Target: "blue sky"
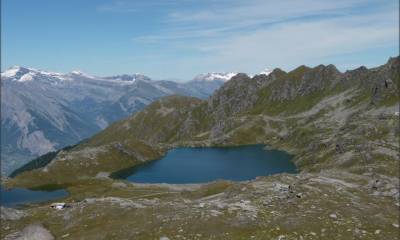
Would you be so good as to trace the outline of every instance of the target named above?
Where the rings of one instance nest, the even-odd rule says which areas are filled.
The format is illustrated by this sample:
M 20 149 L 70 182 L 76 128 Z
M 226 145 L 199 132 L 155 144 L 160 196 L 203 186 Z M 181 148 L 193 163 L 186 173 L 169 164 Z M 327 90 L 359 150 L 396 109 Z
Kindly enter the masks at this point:
M 175 79 L 188 80 L 199 73 L 217 71 L 237 71 L 251 73 L 257 73 L 266 68 L 272 69 L 276 67 L 289 70 L 303 64 L 312 66 L 332 63 L 342 70 L 351 69 L 361 65 L 376 66 L 385 63 L 390 56 L 398 55 L 398 0 L 275 0 L 159 0 L 155 1 L 125 0 L 92 0 L 88 1 L 76 0 L 2 0 L 1 57 L 1 71 L 16 64 L 50 71 L 67 72 L 78 70 L 98 76 L 126 73 L 142 73 L 156 79 Z

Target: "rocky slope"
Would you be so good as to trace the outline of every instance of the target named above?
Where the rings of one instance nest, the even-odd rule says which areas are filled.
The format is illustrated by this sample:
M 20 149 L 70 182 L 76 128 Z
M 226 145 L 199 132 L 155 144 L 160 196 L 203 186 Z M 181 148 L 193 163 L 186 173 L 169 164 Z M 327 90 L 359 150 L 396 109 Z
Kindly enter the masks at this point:
M 220 78 L 225 75 L 213 78 L 208 78 L 206 82 L 198 79 L 185 83 L 179 83 L 171 81 L 155 81 L 143 75 L 137 74 L 106 77 L 95 77 L 76 71 L 67 74 L 63 74 L 16 66 L 7 70 L 1 74 L 2 97 L 1 140 L 1 147 L 2 171 L 7 173 L 23 164 L 28 160 L 51 151 L 73 144 L 98 132 L 113 122 L 124 118 L 137 111 L 158 98 L 172 94 L 176 94 L 206 98 L 217 88 L 223 84 Z
M 160 99 L 127 119 L 115 123 L 83 143 L 60 152 L 45 167 L 21 173 L 7 182 L 9 186 L 36 187 L 51 184 L 64 185 L 72 195 L 66 200 L 73 203 L 72 208 L 63 212 L 47 213 L 46 206 L 33 206 L 26 209 L 28 216 L 22 221 L 7 221 L 8 233 L 21 229 L 28 224 L 42 222 L 54 235 L 90 239 L 124 238 L 147 239 L 226 239 L 395 239 L 398 235 L 399 222 L 397 213 L 399 205 L 399 113 L 400 57 L 392 58 L 384 65 L 370 69 L 363 67 L 342 73 L 331 65 L 312 68 L 302 66 L 288 73 L 277 68 L 268 75 L 258 75 L 251 78 L 244 74 L 238 74 L 206 100 L 179 96 L 172 96 Z M 300 173 L 292 175 L 280 174 L 240 183 L 218 182 L 201 185 L 139 185 L 103 177 L 110 173 L 146 161 L 155 159 L 168 149 L 177 146 L 211 146 L 253 144 L 261 143 L 293 153 Z M 116 227 L 128 223 L 126 230 Z M 70 224 L 66 227 L 61 227 L 66 220 Z

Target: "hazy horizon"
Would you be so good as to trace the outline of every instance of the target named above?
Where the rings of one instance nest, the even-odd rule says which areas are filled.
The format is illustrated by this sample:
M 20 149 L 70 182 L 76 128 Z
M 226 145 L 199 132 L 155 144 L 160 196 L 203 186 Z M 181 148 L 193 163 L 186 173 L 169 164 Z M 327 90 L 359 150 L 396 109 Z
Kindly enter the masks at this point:
M 84 74 L 86 74 L 89 76 L 102 78 L 103 77 L 108 77 L 127 74 L 128 75 L 139 74 L 151 78 L 151 80 L 164 80 L 180 82 L 184 82 L 193 80 L 193 79 L 201 74 L 214 73 L 218 73 L 216 72 L 205 72 L 196 74 L 191 77 L 192 78 L 185 79 L 169 77 L 168 76 L 161 78 L 155 78 L 150 75 L 143 73 L 137 72 L 133 72 L 129 73 L 127 72 L 117 73 L 109 75 L 98 75 L 92 74 L 89 72 L 84 72 L 78 69 L 73 69 L 73 70 L 66 72 L 58 72 L 56 73 L 67 74 L 76 71 L 80 71 Z M 7 70 L 11 68 L 18 67 L 29 68 L 42 71 L 53 72 L 55 72 L 50 69 L 42 69 L 29 67 L 29 66 L 14 65 L 4 70 L 1 70 L 2 73 Z M 352 67 L 354 68 L 344 69 L 338 69 L 339 71 L 343 73 L 344 72 L 353 70 L 363 66 L 365 65 L 356 65 Z M 385 64 L 389 59 L 395 57 L 400 56 L 398 55 L 396 56 L 389 56 L 386 61 L 385 61 L 380 64 L 373 66 L 364 66 L 370 68 L 378 67 Z M 299 65 L 295 67 L 290 69 L 285 69 L 278 67 L 267 70 L 273 71 L 273 70 L 278 68 L 287 72 L 289 72 L 303 65 Z M 243 73 L 252 76 L 259 74 L 261 71 L 257 73 L 248 73 L 241 71 L 235 71 L 238 73 Z M 304 66 L 311 67 L 315 67 L 321 64 L 311 65 L 306 65 Z M 326 65 L 330 65 L 328 64 L 323 64 Z M 217 72 L 220 73 L 224 73 L 222 72 Z M 337 67 L 336 64 L 335 67 Z

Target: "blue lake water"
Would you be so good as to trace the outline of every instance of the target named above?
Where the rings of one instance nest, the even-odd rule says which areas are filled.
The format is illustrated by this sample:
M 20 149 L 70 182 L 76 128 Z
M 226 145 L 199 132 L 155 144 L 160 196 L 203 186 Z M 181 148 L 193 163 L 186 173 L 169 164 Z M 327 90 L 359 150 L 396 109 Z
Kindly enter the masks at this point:
M 62 189 L 51 191 L 46 191 L 32 190 L 21 188 L 14 188 L 6 190 L 2 187 L 0 188 L 1 194 L 0 193 L 1 202 L 1 206 L 10 207 L 16 207 L 20 205 L 34 203 L 46 202 L 47 201 L 54 200 L 68 196 L 68 192 Z
M 232 147 L 177 148 L 170 150 L 163 158 L 115 173 L 111 177 L 120 178 L 125 178 L 131 182 L 144 183 L 172 183 L 176 184 L 209 182 L 214 180 L 221 179 L 240 181 L 253 179 L 259 176 L 263 176 L 280 173 L 297 173 L 296 167 L 291 160 L 292 156 L 285 152 L 276 150 L 265 150 L 263 145 L 252 145 L 248 146 Z

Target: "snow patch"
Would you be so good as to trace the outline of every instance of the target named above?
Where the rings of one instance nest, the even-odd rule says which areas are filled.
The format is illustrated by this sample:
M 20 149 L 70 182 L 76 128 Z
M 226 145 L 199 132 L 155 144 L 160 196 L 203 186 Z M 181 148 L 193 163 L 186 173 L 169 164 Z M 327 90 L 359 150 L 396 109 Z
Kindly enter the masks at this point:
M 24 82 L 31 81 L 33 80 L 33 76 L 36 74 L 33 73 L 26 73 L 28 74 L 24 74 L 18 81 L 19 82 Z
M 47 76 L 56 78 L 60 80 L 72 80 L 72 78 L 66 77 L 65 74 L 54 72 L 50 72 L 38 70 L 38 72 L 39 74 Z
M 15 76 L 18 72 L 20 69 L 20 67 L 18 66 L 14 66 L 12 67 L 5 71 L 6 72 L 1 73 L 1 77 L 4 78 L 8 78 L 15 77 Z
M 236 75 L 238 74 L 234 72 L 224 73 L 218 73 L 212 72 L 214 73 L 201 74 L 194 78 L 196 79 L 193 80 L 198 81 L 210 81 L 221 80 L 225 82 L 230 80 L 230 79 Z
M 72 75 L 76 75 L 84 77 L 93 79 L 94 77 L 85 73 L 81 72 L 83 71 L 77 70 L 75 70 L 71 72 Z
M 82 72 L 78 70 L 74 70 L 70 73 L 77 75 L 83 75 L 83 72 Z
M 259 75 L 264 75 L 268 76 L 272 71 L 267 68 L 265 69 L 261 72 L 260 71 Z
M 49 80 L 48 76 L 56 80 L 62 80 L 60 81 L 69 80 L 73 80 L 69 76 L 61 73 L 44 71 L 33 68 L 27 68 L 18 66 L 14 66 L 2 73 L 1 74 L 1 78 L 11 78 L 15 81 L 20 82 L 24 82 L 34 80 L 33 76 L 36 76 L 36 80 L 44 79 Z

